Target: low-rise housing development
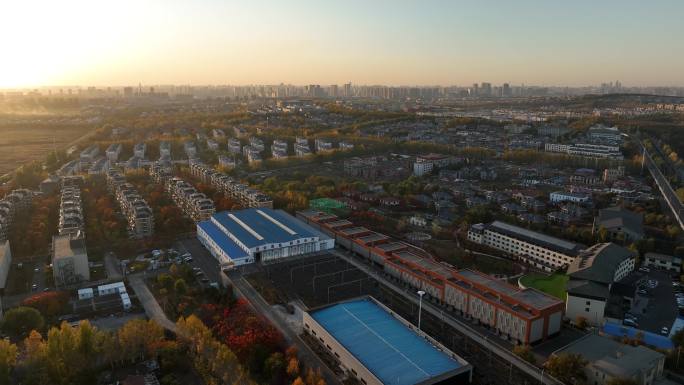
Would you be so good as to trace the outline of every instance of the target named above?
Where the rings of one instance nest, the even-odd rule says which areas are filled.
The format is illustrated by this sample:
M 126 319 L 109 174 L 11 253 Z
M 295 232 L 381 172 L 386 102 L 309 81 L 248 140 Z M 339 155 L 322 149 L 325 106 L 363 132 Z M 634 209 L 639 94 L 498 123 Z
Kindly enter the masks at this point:
M 33 194 L 29 189 L 15 189 L 8 193 L 0 202 L 0 243 L 8 239 L 9 233 L 16 217 L 26 212 L 31 206 Z
M 602 228 L 606 230 L 610 239 L 628 242 L 633 242 L 644 238 L 643 221 L 643 214 L 637 213 L 618 207 L 610 207 L 610 208 L 599 210 L 599 214 L 595 220 L 595 228 L 600 229 Z
M 243 147 L 243 154 L 249 163 L 256 163 L 261 161 L 262 159 L 260 150 L 259 150 L 251 145 L 247 145 Z
M 170 157 L 171 155 L 171 145 L 169 142 L 164 141 L 160 142 L 159 147 L 160 158 L 163 157 Z
M 561 191 L 557 191 L 549 194 L 549 198 L 550 202 L 555 203 L 571 202 L 576 203 L 588 203 L 591 199 L 591 195 L 585 193 L 569 192 Z
M 332 141 L 326 139 L 320 138 L 316 138 L 315 141 L 315 148 L 317 153 L 322 152 L 330 151 L 333 150 L 333 145 Z
M 635 254 L 630 250 L 613 243 L 599 243 L 583 251 L 569 266 L 567 272 L 569 279 L 567 287 L 566 316 L 575 322 L 581 317 L 590 324 L 596 326 L 601 325 L 604 318 L 606 304 L 610 296 L 610 290 L 613 283 L 621 280 L 635 269 Z
M 234 138 L 230 138 L 228 142 L 228 151 L 233 154 L 240 154 L 242 146 L 239 140 L 238 140 Z
M 223 155 L 219 155 L 218 158 L 218 163 L 220 167 L 228 168 L 232 168 L 236 166 L 236 164 L 234 158 L 229 156 Z
M 651 267 L 668 271 L 676 273 L 682 273 L 682 259 L 681 257 L 651 252 L 649 252 L 644 254 L 643 263 L 643 267 Z
M 622 160 L 624 157 L 619 146 L 613 145 L 586 143 L 562 144 L 554 143 L 545 143 L 545 152 L 563 153 L 568 155 L 592 158 L 604 158 L 616 160 Z
M 80 170 L 84 171 L 89 169 L 90 167 L 97 158 L 100 153 L 99 147 L 96 145 L 92 145 L 81 151 L 79 158 L 80 166 Z
M 214 151 L 218 151 L 220 146 L 219 147 L 219 143 L 212 139 L 207 139 L 206 141 L 207 147 L 209 150 Z
M 194 141 L 185 141 L 183 145 L 184 151 L 188 159 L 196 159 L 198 156 L 198 151 L 196 145 Z
M 309 143 L 307 138 L 297 137 L 294 146 L 295 154 L 298 156 L 306 156 L 312 154 L 312 152 L 310 148 Z
M 154 232 L 154 219 L 153 212 L 147 203 L 132 185 L 126 182 L 125 177 L 115 170 L 110 169 L 107 175 L 107 183 L 109 191 L 115 196 L 123 214 L 127 220 L 127 227 L 130 238 L 142 238 L 152 236 Z
M 246 208 L 251 207 L 264 207 L 273 208 L 273 202 L 271 198 L 265 194 L 242 183 L 229 176 L 203 164 L 197 163 L 190 166 L 192 175 L 199 178 L 205 183 L 210 184 L 219 191 L 223 192 L 226 196 L 239 202 L 241 206 Z
M 582 245 L 550 236 L 513 225 L 498 221 L 487 224 L 480 224 L 472 225 L 468 232 L 468 239 L 473 242 L 500 250 L 517 257 L 522 261 L 545 271 L 552 271 L 570 264 L 579 254 L 583 247 Z
M 63 179 L 62 183 L 60 205 L 58 231 L 58 235 L 63 235 L 76 234 L 84 230 L 84 218 L 81 199 L 81 191 L 77 179 Z
M 146 154 L 146 148 L 147 146 L 145 142 L 140 142 L 135 144 L 133 151 L 134 156 L 138 157 L 139 158 L 144 159 Z
M 416 176 L 420 176 L 431 173 L 433 169 L 447 166 L 455 162 L 455 158 L 449 156 L 437 154 L 429 154 L 425 155 L 417 156 L 415 161 L 413 165 L 413 171 Z
M 180 178 L 175 177 L 166 181 L 165 186 L 165 190 L 172 198 L 178 207 L 182 209 L 184 214 L 196 222 L 206 220 L 214 214 L 215 208 L 213 201 L 204 194 L 200 192 L 190 183 Z
M 288 156 L 288 144 L 286 141 L 275 139 L 277 140 L 274 140 L 271 146 L 271 156 L 276 159 L 285 158 Z
M 108 160 L 110 163 L 114 163 L 118 161 L 118 158 L 122 150 L 122 145 L 119 143 L 112 143 L 106 150 L 106 156 Z

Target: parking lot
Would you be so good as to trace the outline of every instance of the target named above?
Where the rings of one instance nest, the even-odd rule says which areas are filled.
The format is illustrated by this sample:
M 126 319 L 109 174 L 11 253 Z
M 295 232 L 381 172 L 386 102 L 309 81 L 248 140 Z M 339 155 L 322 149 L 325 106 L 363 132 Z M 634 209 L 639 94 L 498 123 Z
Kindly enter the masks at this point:
M 189 263 L 193 268 L 201 270 L 203 274 L 198 276 L 198 280 L 202 286 L 209 286 L 210 283 L 216 282 L 220 282 L 219 275 L 219 265 L 216 260 L 204 247 L 196 238 L 187 238 L 176 242 L 175 246 L 181 256 L 188 252 L 193 260 Z M 201 281 L 203 277 L 206 277 L 205 283 Z
M 627 289 L 633 293 L 633 300 L 628 310 L 624 315 L 626 325 L 635 327 L 642 330 L 663 335 L 667 333 L 662 328 L 667 328 L 668 334 L 679 313 L 675 296 L 675 292 L 671 277 L 669 273 L 657 270 L 651 270 L 647 272 L 641 271 L 635 271 L 619 284 L 627 285 Z M 634 320 L 634 326 L 629 319 Z

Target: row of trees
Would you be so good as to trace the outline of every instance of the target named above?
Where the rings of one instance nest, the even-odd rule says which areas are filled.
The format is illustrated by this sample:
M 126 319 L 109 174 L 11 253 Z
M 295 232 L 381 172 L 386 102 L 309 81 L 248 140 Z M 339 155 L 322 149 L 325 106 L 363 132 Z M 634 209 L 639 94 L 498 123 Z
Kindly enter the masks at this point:
M 16 380 L 23 384 L 51 385 L 92 384 L 97 382 L 98 374 L 104 370 L 127 366 L 145 359 L 158 359 L 164 376 L 162 383 L 181 383 L 177 380 L 186 372 L 192 369 L 201 376 L 205 384 L 211 385 L 228 384 L 254 384 L 236 356 L 227 346 L 214 338 L 211 331 L 195 315 L 177 320 L 177 339 L 166 338 L 163 329 L 153 321 L 138 319 L 130 321 L 114 333 L 99 330 L 84 320 L 75 327 L 63 322 L 60 327 L 53 327 L 44 335 L 35 330 L 29 332 L 27 337 L 17 345 L 5 340 L 0 340 L 0 384 L 9 384 Z M 278 360 L 270 360 L 269 367 L 274 371 L 282 366 Z M 324 385 L 314 382 L 310 385 Z
M 51 235 L 57 230 L 58 220 L 59 201 L 57 195 L 48 195 L 50 196 L 35 197 L 32 203 L 31 212 L 16 217 L 11 229 L 10 238 L 10 242 L 12 247 L 13 257 L 18 259 L 40 255 L 47 255 L 51 245 Z

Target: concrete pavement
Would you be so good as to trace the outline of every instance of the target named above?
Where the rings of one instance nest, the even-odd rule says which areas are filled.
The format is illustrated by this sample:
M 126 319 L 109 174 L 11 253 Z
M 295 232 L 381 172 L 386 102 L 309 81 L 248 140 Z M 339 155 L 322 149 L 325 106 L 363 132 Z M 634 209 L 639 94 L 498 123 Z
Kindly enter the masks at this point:
M 142 275 L 138 274 L 129 275 L 129 284 L 135 293 L 149 318 L 154 320 L 163 327 L 175 333 L 177 329 L 175 323 L 168 319 L 168 318 L 159 304 L 145 283 Z

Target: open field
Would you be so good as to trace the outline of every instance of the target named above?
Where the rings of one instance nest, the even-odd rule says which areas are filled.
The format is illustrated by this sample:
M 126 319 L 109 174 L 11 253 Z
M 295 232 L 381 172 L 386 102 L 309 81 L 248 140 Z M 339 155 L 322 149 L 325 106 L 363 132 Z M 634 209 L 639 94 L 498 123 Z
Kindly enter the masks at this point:
M 0 123 L 0 176 L 13 170 L 21 165 L 34 160 L 42 159 L 54 148 L 61 149 L 76 139 L 88 132 L 91 128 L 85 125 L 62 126 L 50 127 L 45 126 L 37 127 L 27 127 L 19 125 L 15 126 L 6 126 Z
M 549 276 L 535 273 L 527 274 L 521 277 L 521 283 L 525 286 L 535 288 L 565 301 L 566 293 L 566 284 L 568 280 L 568 276 L 561 273 L 554 274 Z

